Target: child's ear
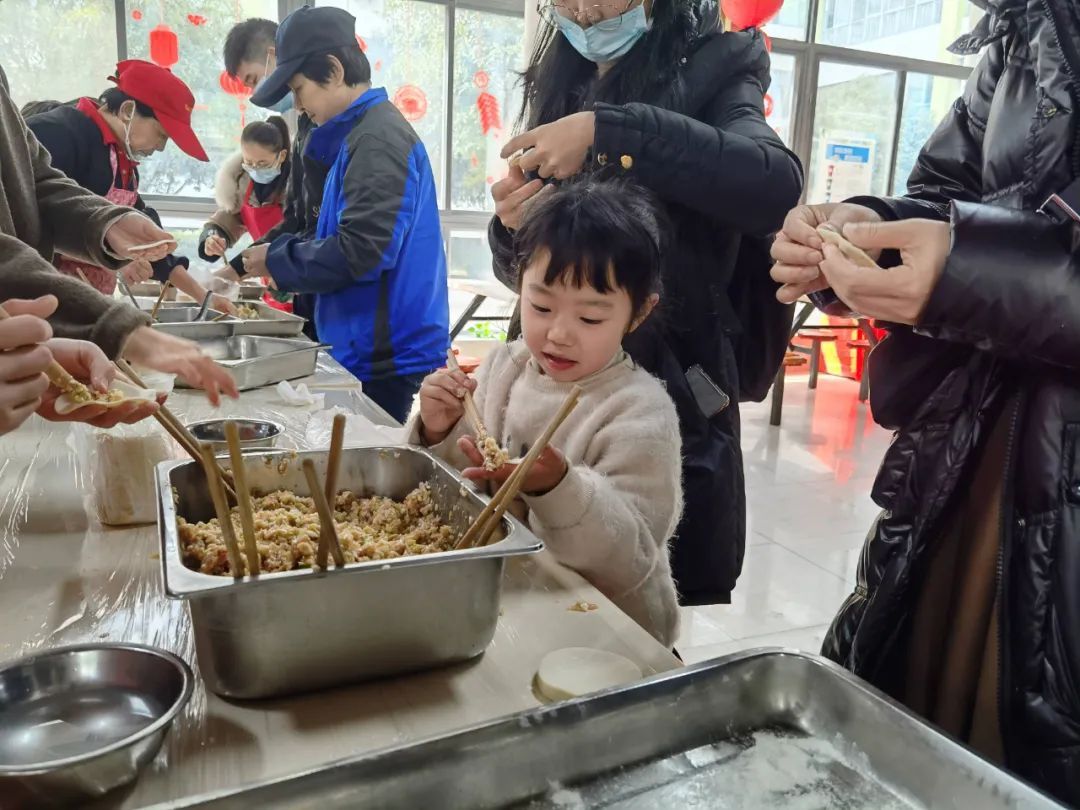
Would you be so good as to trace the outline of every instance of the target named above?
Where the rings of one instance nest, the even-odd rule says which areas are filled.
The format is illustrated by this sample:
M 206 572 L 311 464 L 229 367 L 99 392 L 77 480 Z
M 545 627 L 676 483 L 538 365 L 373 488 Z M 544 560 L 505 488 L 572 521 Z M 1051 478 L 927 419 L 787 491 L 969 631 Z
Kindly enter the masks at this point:
M 653 293 L 648 298 L 642 306 L 638 313 L 632 321 L 628 330 L 628 334 L 633 332 L 645 322 L 651 314 L 659 302 L 659 294 Z

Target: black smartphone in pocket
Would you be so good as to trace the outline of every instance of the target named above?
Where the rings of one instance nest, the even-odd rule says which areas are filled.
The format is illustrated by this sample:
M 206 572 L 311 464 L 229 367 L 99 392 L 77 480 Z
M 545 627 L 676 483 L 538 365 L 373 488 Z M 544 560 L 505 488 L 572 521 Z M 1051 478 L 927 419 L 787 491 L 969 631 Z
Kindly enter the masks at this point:
M 694 365 L 685 372 L 685 377 L 697 404 L 706 418 L 712 418 L 726 409 L 731 403 L 730 397 L 715 383 L 699 365 Z

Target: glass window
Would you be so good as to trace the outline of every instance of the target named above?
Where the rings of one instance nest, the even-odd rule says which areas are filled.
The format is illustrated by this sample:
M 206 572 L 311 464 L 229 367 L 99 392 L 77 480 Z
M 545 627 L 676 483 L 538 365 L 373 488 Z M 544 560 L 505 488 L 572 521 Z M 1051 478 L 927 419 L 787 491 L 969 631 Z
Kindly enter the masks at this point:
M 371 66 L 373 86 L 386 88 L 390 98 L 409 121 L 426 146 L 439 190 L 439 201 L 443 205 L 445 124 L 446 48 L 446 6 L 414 0 L 325 0 L 317 4 L 342 8 L 356 16 L 356 30 Z
M 9 0 L 0 4 L 0 61 L 9 81 L 12 98 L 20 106 L 32 101 L 69 101 L 81 96 L 99 94 L 108 84 L 105 78 L 114 73 L 117 57 L 115 3 L 110 0 Z
M 896 108 L 896 90 L 897 74 L 888 70 L 836 63 L 821 62 L 819 74 L 816 115 L 807 199 L 811 202 L 835 202 L 860 194 L 886 195 Z
M 821 43 L 934 61 L 960 63 L 964 58 L 948 53 L 947 48 L 957 37 L 973 28 L 983 12 L 967 0 L 861 0 L 852 7 L 851 0 L 820 0 L 822 4 L 818 22 L 817 41 Z
M 766 119 L 785 142 L 790 146 L 793 117 L 795 113 L 795 94 L 796 58 L 790 55 L 773 52 L 771 56 L 771 83 L 765 99 L 765 107 Z
M 894 180 L 892 193 L 899 195 L 905 193 L 908 177 L 923 145 L 963 90 L 964 82 L 958 79 L 923 74 L 909 73 L 906 81 Z
M 225 93 L 219 82 L 223 69 L 222 48 L 228 32 L 236 22 L 252 17 L 277 19 L 277 0 L 202 0 L 196 14 L 188 3 L 128 3 L 126 21 L 128 54 L 130 58 L 150 59 L 150 33 L 163 24 L 176 36 L 178 61 L 170 69 L 191 88 L 196 101 L 192 116 L 193 127 L 210 159 L 208 163 L 202 163 L 186 155 L 173 144 L 140 165 L 141 193 L 206 197 L 212 196 L 215 173 L 222 161 L 239 148 L 239 135 L 246 122 L 267 116 L 267 112 Z M 102 76 L 95 93 L 111 85 Z
M 806 40 L 810 0 L 787 0 L 776 17 L 764 27 L 769 36 L 774 37 L 798 40 Z
M 460 210 L 494 210 L 489 187 L 507 173 L 507 163 L 499 157 L 502 146 L 509 137 L 521 103 L 520 81 L 518 75 L 523 57 L 524 18 L 464 9 L 457 9 L 455 17 L 455 60 L 453 78 L 452 186 L 450 207 Z

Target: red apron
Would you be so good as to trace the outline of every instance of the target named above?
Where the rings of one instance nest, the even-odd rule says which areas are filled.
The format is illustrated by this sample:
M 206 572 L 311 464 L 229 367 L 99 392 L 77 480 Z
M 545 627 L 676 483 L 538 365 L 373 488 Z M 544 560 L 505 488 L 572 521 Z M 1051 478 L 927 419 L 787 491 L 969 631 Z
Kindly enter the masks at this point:
M 68 275 L 79 277 L 81 271 L 92 286 L 104 294 L 110 296 L 114 293 L 117 285 L 117 272 L 92 265 L 60 255 L 57 269 Z M 118 166 L 115 147 L 109 146 L 110 166 L 113 172 L 113 185 L 105 195 L 105 199 L 117 205 L 134 207 L 138 199 L 138 192 L 134 189 L 129 190 L 118 185 Z
M 261 238 L 283 220 L 283 210 L 281 204 L 270 204 L 259 206 L 251 206 L 250 199 L 254 185 L 254 181 L 249 181 L 240 211 L 240 217 L 247 231 L 254 241 Z M 276 300 L 267 292 L 263 297 L 264 303 L 276 309 L 288 312 L 292 311 L 291 305 Z M 260 279 L 260 283 L 267 284 L 266 279 Z

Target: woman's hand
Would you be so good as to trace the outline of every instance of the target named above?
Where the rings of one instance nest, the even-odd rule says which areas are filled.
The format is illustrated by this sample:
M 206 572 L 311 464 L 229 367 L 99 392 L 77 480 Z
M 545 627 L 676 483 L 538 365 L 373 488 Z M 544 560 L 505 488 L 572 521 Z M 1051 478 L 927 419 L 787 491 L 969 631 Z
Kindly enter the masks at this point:
M 96 345 L 85 341 L 59 339 L 53 338 L 47 345 L 56 361 L 76 378 L 100 392 L 108 390 L 116 376 L 116 368 Z M 159 402 L 133 401 L 107 408 L 102 405 L 89 405 L 62 416 L 56 412 L 55 404 L 62 392 L 54 387 L 50 387 L 37 410 L 38 415 L 50 421 L 76 421 L 107 429 L 122 423 L 135 423 L 152 415 L 159 407 Z
M 425 377 L 419 392 L 421 431 L 421 437 L 429 446 L 441 443 L 464 415 L 464 397 L 466 392 L 474 392 L 478 384 L 462 372 L 441 369 Z
M 519 228 L 529 207 L 549 188 L 555 187 L 545 185 L 542 180 L 527 181 L 519 165 L 511 165 L 507 177 L 492 185 L 492 196 L 496 204 L 495 212 L 504 227 L 511 231 Z
M 572 114 L 551 123 L 539 126 L 512 139 L 502 148 L 502 158 L 508 158 L 519 151 L 525 150 L 516 165 L 524 172 L 535 171 L 543 178 L 565 179 L 576 175 L 583 169 L 588 152 L 595 140 L 595 112 L 587 111 Z
M 243 253 L 243 264 L 246 275 L 261 277 L 268 277 L 270 274 L 266 261 L 269 245 L 268 243 L 262 243 L 248 248 Z
M 140 258 L 155 261 L 162 259 L 177 247 L 177 243 L 171 234 L 161 229 L 149 217 L 136 213 L 130 213 L 121 217 L 109 227 L 105 234 L 105 242 L 112 253 L 123 258 L 136 259 Z M 153 245 L 153 247 L 139 249 L 145 245 Z
M 821 270 L 828 284 L 846 305 L 865 316 L 895 323 L 914 325 L 918 322 L 943 271 L 951 246 L 951 228 L 950 223 L 920 219 L 884 223 L 854 223 L 844 227 L 843 234 L 851 243 L 869 252 L 895 248 L 900 251 L 902 264 L 888 269 L 876 269 L 857 266 L 844 257 L 840 250 L 831 245 L 824 245 L 824 259 Z
M 787 215 L 781 232 L 776 236 L 771 251 L 775 264 L 770 272 L 773 280 L 783 285 L 776 295 L 782 303 L 792 303 L 804 295 L 828 288 L 829 284 L 822 275 L 819 267 L 824 258 L 823 241 L 817 231 L 818 226 L 828 223 L 840 230 L 848 223 L 881 221 L 880 216 L 870 208 L 847 203 L 806 205 L 795 208 Z
M 49 379 L 44 373 L 54 358 L 45 343 L 52 338 L 52 329 L 44 319 L 55 311 L 59 301 L 51 295 L 31 301 L 9 300 L 2 304 L 10 317 L 0 322 L 0 435 L 18 427 L 38 409 L 49 387 Z
M 203 252 L 209 256 L 223 256 L 227 247 L 226 239 L 219 235 L 215 234 L 207 237 L 203 245 Z
M 568 465 L 563 453 L 549 445 L 542 452 L 526 475 L 520 491 L 526 495 L 540 496 L 548 493 L 561 483 L 568 471 Z M 501 486 L 519 466 L 513 462 L 505 464 L 497 470 L 491 471 L 484 468 L 484 458 L 471 437 L 464 437 L 458 441 L 459 447 L 475 466 L 465 469 L 462 474 L 467 479 L 478 481 L 491 481 L 497 487 Z
M 136 284 L 148 281 L 153 277 L 153 269 L 149 261 L 142 259 L 137 259 L 121 268 L 119 272 L 125 283 L 130 286 Z
M 221 295 L 217 294 L 212 294 L 210 304 L 210 309 L 218 312 L 222 312 L 234 317 L 238 316 L 239 312 L 236 306 L 233 302 Z
M 224 393 L 234 399 L 239 397 L 235 381 L 229 372 L 217 364 L 194 343 L 148 327 L 140 327 L 130 335 L 122 350 L 122 355 L 132 363 L 156 370 L 177 375 L 186 381 L 191 386 L 205 390 L 211 403 L 217 406 L 220 402 L 220 394 Z

